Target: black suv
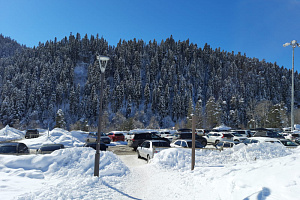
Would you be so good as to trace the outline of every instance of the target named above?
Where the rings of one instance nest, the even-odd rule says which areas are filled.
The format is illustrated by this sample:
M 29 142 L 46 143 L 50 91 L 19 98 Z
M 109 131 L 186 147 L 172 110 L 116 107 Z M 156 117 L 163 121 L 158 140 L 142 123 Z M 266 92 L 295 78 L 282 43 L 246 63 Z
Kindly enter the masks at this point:
M 178 129 L 176 134 L 175 132 L 172 142 L 173 142 L 178 139 L 192 139 L 192 129 Z M 196 134 L 195 136 L 195 140 L 199 141 L 204 147 L 207 145 L 207 141 L 206 138 L 203 137 Z
M 170 142 L 167 138 L 163 138 L 159 136 L 158 136 L 156 132 L 136 132 L 138 133 L 133 133 L 133 135 L 132 139 L 128 139 L 128 146 L 134 148 L 132 149 L 136 150 L 138 146 L 142 144 L 145 140 L 163 140 L 168 142 L 169 144 Z
M 25 138 L 28 139 L 32 138 L 36 138 L 39 137 L 39 131 L 36 129 L 29 129 L 27 130 L 26 131 Z
M 254 129 L 252 130 L 256 132 L 254 133 L 253 137 L 267 137 L 280 139 L 284 139 L 284 136 L 281 135 L 276 132 L 273 131 L 268 129 L 260 128 L 256 128 L 258 129 Z

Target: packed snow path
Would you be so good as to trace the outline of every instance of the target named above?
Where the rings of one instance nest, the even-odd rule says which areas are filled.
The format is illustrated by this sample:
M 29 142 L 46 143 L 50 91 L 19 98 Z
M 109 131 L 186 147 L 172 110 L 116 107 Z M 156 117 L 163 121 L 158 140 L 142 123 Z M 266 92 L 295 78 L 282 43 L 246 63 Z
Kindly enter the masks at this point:
M 191 198 L 194 194 L 191 194 L 189 189 L 187 190 L 184 188 L 189 187 L 194 187 L 194 184 L 183 177 L 184 173 L 180 175 L 178 172 L 173 172 L 161 171 L 151 164 L 147 164 L 146 160 L 140 159 L 137 158 L 137 155 L 128 155 L 124 156 L 119 156 L 124 163 L 128 166 L 130 170 L 130 174 L 123 179 L 121 187 L 119 188 L 127 192 L 127 194 L 136 199 L 184 199 L 187 197 Z

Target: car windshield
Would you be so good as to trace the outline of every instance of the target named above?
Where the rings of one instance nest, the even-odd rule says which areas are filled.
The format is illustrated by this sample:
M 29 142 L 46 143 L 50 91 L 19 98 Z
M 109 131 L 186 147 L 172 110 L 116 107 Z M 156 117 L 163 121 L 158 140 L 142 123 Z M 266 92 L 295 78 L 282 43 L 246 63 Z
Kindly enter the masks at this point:
M 233 137 L 233 135 L 231 134 L 223 134 L 223 136 L 229 138 Z
M 152 145 L 156 147 L 170 147 L 170 144 L 166 142 L 153 142 L 153 144 Z
M 195 148 L 203 148 L 204 147 L 199 141 L 195 141 Z M 192 141 L 188 142 L 186 143 L 188 143 L 188 147 L 191 148 L 192 148 Z
M 17 153 L 16 146 L 0 146 L 0 153 Z
M 269 131 L 267 133 L 269 137 L 280 137 L 282 136 L 277 133 L 278 132 L 273 132 Z
M 286 146 L 299 146 L 297 144 L 291 141 L 281 141 L 283 145 L 284 144 Z
M 238 133 L 231 133 L 235 136 L 242 137 L 242 135 Z
M 115 136 L 123 136 L 123 134 L 115 134 Z
M 183 139 L 187 139 L 192 138 L 192 133 L 183 133 L 185 134 L 180 134 L 180 138 Z
M 151 135 L 152 139 L 156 139 L 161 138 L 159 136 L 153 133 Z

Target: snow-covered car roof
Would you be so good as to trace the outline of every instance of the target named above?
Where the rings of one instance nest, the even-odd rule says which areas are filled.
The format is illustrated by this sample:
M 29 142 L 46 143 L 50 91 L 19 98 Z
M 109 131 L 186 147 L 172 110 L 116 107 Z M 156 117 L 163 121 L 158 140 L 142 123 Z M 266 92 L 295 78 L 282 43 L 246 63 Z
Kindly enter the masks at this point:
M 261 142 L 276 142 L 280 143 L 280 141 L 279 140 L 275 138 L 265 137 L 252 137 L 248 139 L 253 139 L 258 141 Z

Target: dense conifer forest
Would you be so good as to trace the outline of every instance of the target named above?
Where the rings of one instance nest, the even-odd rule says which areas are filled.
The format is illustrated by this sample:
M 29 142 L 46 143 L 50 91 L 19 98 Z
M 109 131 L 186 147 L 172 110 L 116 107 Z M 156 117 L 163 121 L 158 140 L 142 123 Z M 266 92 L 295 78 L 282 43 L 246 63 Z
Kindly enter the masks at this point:
M 24 129 L 33 127 L 50 128 L 57 126 L 57 113 L 65 121 L 64 126 L 68 129 L 84 129 L 96 127 L 99 113 L 99 94 L 103 92 L 104 125 L 106 130 L 126 130 L 136 128 L 153 128 L 188 127 L 190 123 L 187 117 L 193 112 L 197 117 L 197 128 L 211 128 L 222 124 L 236 128 L 272 127 L 277 128 L 288 126 L 290 119 L 291 71 L 274 63 L 270 63 L 256 58 L 250 58 L 239 52 L 226 52 L 220 48 L 212 49 L 208 43 L 201 48 L 188 40 L 182 41 L 175 41 L 172 36 L 162 41 L 122 40 L 115 46 L 111 46 L 105 39 L 101 37 L 76 34 L 71 34 L 59 41 L 55 38 L 32 48 L 21 45 L 8 37 L 0 36 L 0 126 L 8 125 Z M 110 57 L 105 73 L 104 90 L 100 92 L 100 70 L 96 57 L 97 53 Z M 295 72 L 295 123 L 298 123 L 299 75 Z

